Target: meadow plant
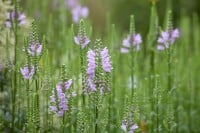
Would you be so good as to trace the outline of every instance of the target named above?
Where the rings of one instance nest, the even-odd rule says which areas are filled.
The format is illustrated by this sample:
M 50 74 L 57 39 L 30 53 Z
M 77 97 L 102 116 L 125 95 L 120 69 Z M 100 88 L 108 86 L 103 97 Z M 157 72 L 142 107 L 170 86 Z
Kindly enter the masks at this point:
M 54 105 L 50 106 L 50 111 L 54 112 L 55 113 L 59 116 L 63 116 L 66 110 L 67 112 L 68 108 L 67 103 L 67 98 L 69 98 L 71 96 L 75 96 L 76 94 L 74 93 L 70 95 L 70 94 L 67 95 L 65 94 L 67 90 L 69 90 L 72 83 L 72 79 L 69 79 L 69 80 L 63 83 L 61 82 L 56 85 L 56 88 L 54 92 L 53 90 L 53 94 L 54 95 L 50 96 L 51 100 L 51 103 Z

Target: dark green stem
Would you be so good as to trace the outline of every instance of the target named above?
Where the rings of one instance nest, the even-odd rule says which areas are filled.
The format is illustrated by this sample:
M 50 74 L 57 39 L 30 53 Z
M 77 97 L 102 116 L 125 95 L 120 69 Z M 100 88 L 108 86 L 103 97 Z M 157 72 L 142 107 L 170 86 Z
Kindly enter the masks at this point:
M 65 115 L 64 113 L 62 120 L 62 132 L 65 133 Z
M 36 122 L 36 127 L 37 131 L 40 131 L 40 111 L 39 107 L 40 109 L 39 98 L 39 86 L 37 78 L 35 81 L 36 89 L 36 109 L 37 107 L 36 114 L 36 120 L 37 124 Z
M 84 70 L 85 72 L 84 67 L 84 58 L 83 60 L 84 52 L 83 54 L 84 51 L 85 50 L 80 47 L 80 52 L 81 56 L 80 54 L 81 68 L 81 73 L 82 87 L 82 98 L 83 106 L 85 106 L 85 102 L 84 89 L 84 85 L 85 87 L 84 82 L 85 82 L 84 79 Z
M 134 59 L 136 59 L 134 58 L 134 51 L 133 50 L 131 51 L 131 99 L 132 99 L 133 96 L 134 95 Z M 132 101 L 132 100 L 131 100 Z
M 171 83 L 172 85 L 171 81 L 172 83 L 171 69 L 171 48 L 169 48 L 167 52 L 167 56 L 168 68 L 168 92 L 172 89 L 171 86 L 172 88 Z
M 96 105 L 95 110 L 95 133 L 98 133 L 98 108 L 96 104 L 95 107 Z
M 17 54 L 18 42 L 18 26 L 16 16 L 14 19 L 14 25 L 12 21 L 12 25 L 14 33 L 15 40 L 14 49 L 14 64 L 13 64 L 14 66 L 13 77 L 12 96 L 12 132 L 14 132 L 15 126 L 15 103 L 16 99 L 17 85 L 17 60 L 18 52 Z M 17 13 L 17 2 L 18 1 L 14 0 L 15 9 L 15 13 Z
M 29 124 L 30 120 L 30 100 L 29 95 L 30 89 L 29 84 L 29 80 L 26 81 L 27 97 L 27 106 L 26 119 L 27 121 L 26 125 L 27 123 L 26 129 L 27 127 L 26 131 L 28 131 L 29 126 L 30 122 Z

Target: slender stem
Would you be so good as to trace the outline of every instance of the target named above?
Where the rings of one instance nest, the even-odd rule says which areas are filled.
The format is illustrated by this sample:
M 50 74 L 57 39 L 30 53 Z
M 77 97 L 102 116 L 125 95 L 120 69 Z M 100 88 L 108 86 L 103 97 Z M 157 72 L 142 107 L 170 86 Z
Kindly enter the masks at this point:
M 40 129 L 40 111 L 39 107 L 40 109 L 39 96 L 39 88 L 38 79 L 35 80 L 36 90 L 36 106 L 37 110 L 36 113 L 37 111 L 36 116 L 37 114 L 36 119 L 37 119 L 36 122 L 37 120 L 36 128 L 38 132 Z
M 134 51 L 133 50 L 131 51 L 131 68 L 130 69 L 131 69 L 131 99 L 132 99 L 133 95 L 134 95 L 134 69 L 136 68 L 134 67 L 134 61 L 135 61 L 135 58 L 134 58 L 135 56 L 134 56 Z M 132 101 L 132 100 L 131 100 Z
M 15 40 L 14 49 L 14 64 L 13 79 L 13 84 L 12 89 L 13 87 L 12 96 L 12 132 L 14 132 L 15 124 L 15 103 L 16 99 L 17 83 L 17 59 L 18 53 L 17 55 L 18 41 L 18 28 L 17 21 L 16 19 L 17 15 L 15 15 L 14 21 L 14 25 L 12 21 L 12 25 L 14 33 Z M 15 13 L 17 13 L 17 4 L 16 0 L 14 0 L 15 9 Z
M 172 79 L 171 72 L 171 48 L 168 48 L 167 54 L 168 66 L 168 92 L 172 89 L 171 86 L 172 88 L 171 84 L 171 79 L 172 81 L 171 77 Z
M 30 118 L 30 102 L 29 93 L 30 89 L 29 84 L 29 80 L 26 81 L 27 97 L 27 110 L 26 115 L 27 123 L 27 127 L 26 131 L 28 131 L 29 126 L 30 122 L 29 124 L 30 120 L 29 122 Z
M 84 52 L 83 54 L 84 50 L 80 47 L 80 52 L 81 56 L 80 54 L 81 68 L 81 73 L 82 87 L 82 97 L 83 107 L 85 105 L 85 101 L 84 90 L 84 59 L 83 61 Z
M 155 104 L 153 94 L 153 90 L 155 87 L 155 81 L 156 83 L 155 74 L 155 63 L 154 65 L 155 58 L 155 54 L 153 50 L 151 51 L 150 62 L 150 78 L 149 82 L 150 80 L 150 85 L 149 96 L 151 100 L 151 110 L 154 111 Z M 154 130 L 154 124 L 151 124 L 151 132 L 155 131 Z M 152 119 L 154 122 L 154 115 L 152 115 Z
M 157 129 L 157 133 L 159 133 L 159 98 L 158 89 L 157 91 L 156 94 L 157 92 L 156 99 L 156 105 L 157 103 L 156 108 L 156 123 Z
M 65 133 L 65 114 L 63 115 L 62 124 L 62 132 Z
M 95 133 L 98 133 L 98 121 L 97 123 L 98 119 L 98 109 L 96 104 L 95 107 L 96 105 L 95 110 Z

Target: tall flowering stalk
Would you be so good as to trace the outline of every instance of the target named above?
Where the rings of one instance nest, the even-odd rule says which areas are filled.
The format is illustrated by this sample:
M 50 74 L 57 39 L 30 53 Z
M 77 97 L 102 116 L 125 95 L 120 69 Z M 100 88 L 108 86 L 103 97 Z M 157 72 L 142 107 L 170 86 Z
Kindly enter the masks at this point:
M 133 117 L 134 117 L 133 114 L 131 102 L 128 98 L 125 99 L 124 112 L 123 117 L 121 123 L 121 125 L 120 126 L 123 131 L 123 132 L 128 133 L 134 133 L 134 132 L 138 127 L 138 126 L 135 122 L 134 124 Z
M 38 34 L 37 36 L 36 30 L 36 26 L 34 22 L 32 24 L 32 31 L 30 32 L 30 36 L 24 40 L 25 45 L 23 51 L 25 52 L 26 56 L 26 63 L 24 67 L 19 69 L 24 79 L 26 79 L 27 98 L 27 116 L 26 129 L 27 131 L 35 130 L 35 129 L 39 131 L 40 129 L 40 113 L 39 90 L 39 67 L 38 63 L 39 61 L 39 57 L 41 57 L 42 53 L 42 44 L 39 43 Z M 30 89 L 30 85 L 29 80 L 34 76 L 33 80 L 35 83 L 35 89 Z M 31 102 L 31 99 L 28 97 L 31 95 L 32 91 L 36 93 L 35 94 Z M 31 125 L 31 123 L 35 123 Z M 32 108 L 34 109 L 31 109 Z
M 171 70 L 172 64 L 172 59 L 173 49 L 172 47 L 175 42 L 178 37 L 179 39 L 180 34 L 178 29 L 173 29 L 171 14 L 171 10 L 170 12 L 169 10 L 168 15 L 166 29 L 166 31 L 162 31 L 160 36 L 159 37 L 157 41 L 158 42 L 157 49 L 159 50 L 163 50 L 167 49 L 167 55 L 168 59 L 167 57 L 168 63 L 168 90 L 169 92 L 172 88 L 172 74 Z
M 110 74 L 112 70 L 112 65 L 108 51 L 107 47 L 103 48 L 101 46 L 102 43 L 100 39 L 97 39 L 95 43 L 96 44 L 96 48 L 94 50 L 90 49 L 87 53 L 87 61 L 88 63 L 87 68 L 87 87 L 84 91 L 89 94 L 90 98 L 92 98 L 88 100 L 92 100 L 94 103 L 94 121 L 95 127 L 94 132 L 98 132 L 99 127 L 98 126 L 99 109 L 99 105 L 102 97 L 106 92 L 110 91 L 110 84 L 109 80 Z
M 85 64 L 86 62 L 84 57 L 86 56 L 87 46 L 90 42 L 90 41 L 86 34 L 85 28 L 85 24 L 83 20 L 81 20 L 79 25 L 79 29 L 78 34 L 77 36 L 74 36 L 74 42 L 77 46 L 78 44 L 80 48 L 80 56 L 81 72 L 81 80 L 82 84 L 81 82 L 82 87 L 81 85 L 82 89 L 82 101 L 84 106 L 85 104 L 85 97 L 83 93 L 85 92 L 83 92 L 86 82 L 85 84 L 86 80 L 85 82 L 86 79 L 85 78 L 86 72 L 84 66 L 87 64 Z
M 166 24 L 165 31 L 162 31 L 160 36 L 159 37 L 157 41 L 158 42 L 157 49 L 160 50 L 165 50 L 167 54 L 167 73 L 168 85 L 166 91 L 168 93 L 167 98 L 168 101 L 167 106 L 168 108 L 172 108 L 172 106 L 170 102 L 172 93 L 172 91 L 174 88 L 174 83 L 173 74 L 173 63 L 174 65 L 173 58 L 174 50 L 173 46 L 175 42 L 180 35 L 179 30 L 177 29 L 173 29 L 172 18 L 172 12 L 170 11 L 168 11 Z M 170 112 L 168 118 L 165 119 L 170 119 L 170 123 L 173 123 L 174 119 L 172 117 L 173 113 Z M 171 132 L 173 127 L 173 125 L 172 124 L 168 124 L 168 132 Z M 177 112 L 175 115 L 175 121 L 179 124 Z M 178 111 L 178 105 L 175 105 L 174 108 L 174 110 Z
M 96 77 L 99 73 L 98 74 L 99 70 L 104 76 L 111 73 L 112 69 L 112 66 L 110 58 L 107 47 L 103 48 L 98 49 L 98 48 L 94 50 L 90 49 L 87 53 L 87 59 L 88 63 L 87 70 L 87 81 L 88 89 L 90 90 L 84 90 L 87 92 L 94 92 L 100 89 L 101 94 L 102 94 L 107 91 L 111 89 L 109 88 L 107 88 L 105 84 L 107 82 L 100 79 L 96 79 L 98 78 Z M 100 88 L 96 87 L 100 85 L 105 87 Z M 98 44 L 99 42 L 101 40 L 97 40 Z
M 12 91 L 12 122 L 11 126 L 12 124 L 12 128 L 11 132 L 14 132 L 15 126 L 15 108 L 16 94 L 18 87 L 18 82 L 17 84 L 18 77 L 17 73 L 18 69 L 17 67 L 18 53 L 18 49 L 17 51 L 18 45 L 18 24 L 17 19 L 15 16 L 14 19 L 11 23 L 13 32 L 14 32 L 14 65 L 13 63 L 14 67 L 13 76 L 12 80 L 13 78 Z M 17 2 L 18 1 L 14 0 L 14 12 L 18 12 L 17 3 Z
M 66 122 L 69 122 L 69 124 L 71 124 L 71 120 L 70 118 L 72 105 L 71 104 L 72 97 L 75 97 L 76 95 L 76 93 L 71 89 L 72 87 L 72 83 L 73 83 L 72 79 L 67 79 L 66 76 L 66 72 L 65 70 L 66 68 L 64 64 L 61 69 L 61 81 L 57 84 L 55 89 L 52 91 L 52 95 L 50 97 L 50 111 L 57 115 L 57 116 L 62 118 L 62 122 L 61 126 L 62 128 L 62 132 L 64 133 L 65 131 Z M 68 120 L 66 121 L 66 117 L 65 117 L 66 112 L 68 112 Z
M 140 34 L 135 33 L 135 26 L 134 17 L 132 14 L 130 17 L 130 27 L 129 34 L 123 41 L 122 47 L 123 46 L 121 49 L 121 53 L 130 53 L 131 59 L 131 69 L 130 67 L 131 75 L 131 97 L 133 97 L 134 91 L 134 79 L 135 63 L 135 51 L 141 50 L 140 49 L 140 44 L 142 43 L 142 39 Z
M 152 1 L 151 12 L 150 18 L 149 33 L 148 33 L 146 46 L 144 48 L 148 49 L 147 50 L 145 54 L 150 54 L 150 56 L 148 55 L 145 57 L 148 58 L 149 56 L 150 60 L 149 65 L 150 66 L 149 73 L 149 97 L 151 101 L 151 111 L 154 112 L 155 110 L 155 98 L 153 96 L 155 85 L 156 66 L 156 56 L 155 47 L 157 43 L 158 29 L 158 19 L 156 5 L 156 0 Z M 154 127 L 155 125 L 153 123 L 155 120 L 156 115 L 151 115 L 151 120 L 153 121 L 150 125 L 151 132 L 154 132 Z
M 42 53 L 42 44 L 39 43 L 38 34 L 37 36 L 36 30 L 36 26 L 34 22 L 32 24 L 32 31 L 30 32 L 30 36 L 25 41 L 25 45 L 24 50 L 26 54 L 26 57 L 27 61 L 25 67 L 20 69 L 21 72 L 24 78 L 27 79 L 27 84 L 26 82 L 27 90 L 27 128 L 28 130 L 30 125 L 31 119 L 33 122 L 33 129 L 35 129 L 38 131 L 40 131 L 40 111 L 39 92 L 39 87 L 40 89 L 39 80 L 39 67 L 38 63 L 39 61 L 39 57 L 41 57 Z M 35 89 L 31 90 L 30 91 L 29 84 L 29 80 L 34 74 L 35 78 L 33 80 L 35 83 Z M 35 94 L 32 100 L 32 101 L 28 98 L 30 92 L 31 91 L 35 92 Z M 32 111 L 31 111 L 30 107 L 33 107 Z M 33 116 L 32 117 L 32 118 L 29 117 Z
M 67 110 L 68 110 L 68 106 L 67 103 L 68 103 L 66 94 L 65 94 L 67 90 L 69 90 L 72 84 L 72 79 L 67 80 L 69 81 L 63 82 L 65 83 L 60 82 L 56 85 L 56 89 L 53 91 L 51 92 L 53 93 L 50 97 L 52 106 L 51 104 L 50 109 L 50 111 L 56 114 L 58 115 L 56 116 L 62 117 Z

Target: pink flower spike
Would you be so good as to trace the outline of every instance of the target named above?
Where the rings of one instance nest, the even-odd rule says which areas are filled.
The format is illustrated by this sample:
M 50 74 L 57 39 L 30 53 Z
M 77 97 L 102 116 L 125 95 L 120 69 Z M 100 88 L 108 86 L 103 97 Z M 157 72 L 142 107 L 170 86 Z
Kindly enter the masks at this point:
M 101 59 L 102 67 L 105 72 L 111 72 L 112 68 L 112 67 L 109 54 L 108 55 L 108 50 L 109 49 L 106 48 L 102 49 L 100 55 L 101 55 Z

